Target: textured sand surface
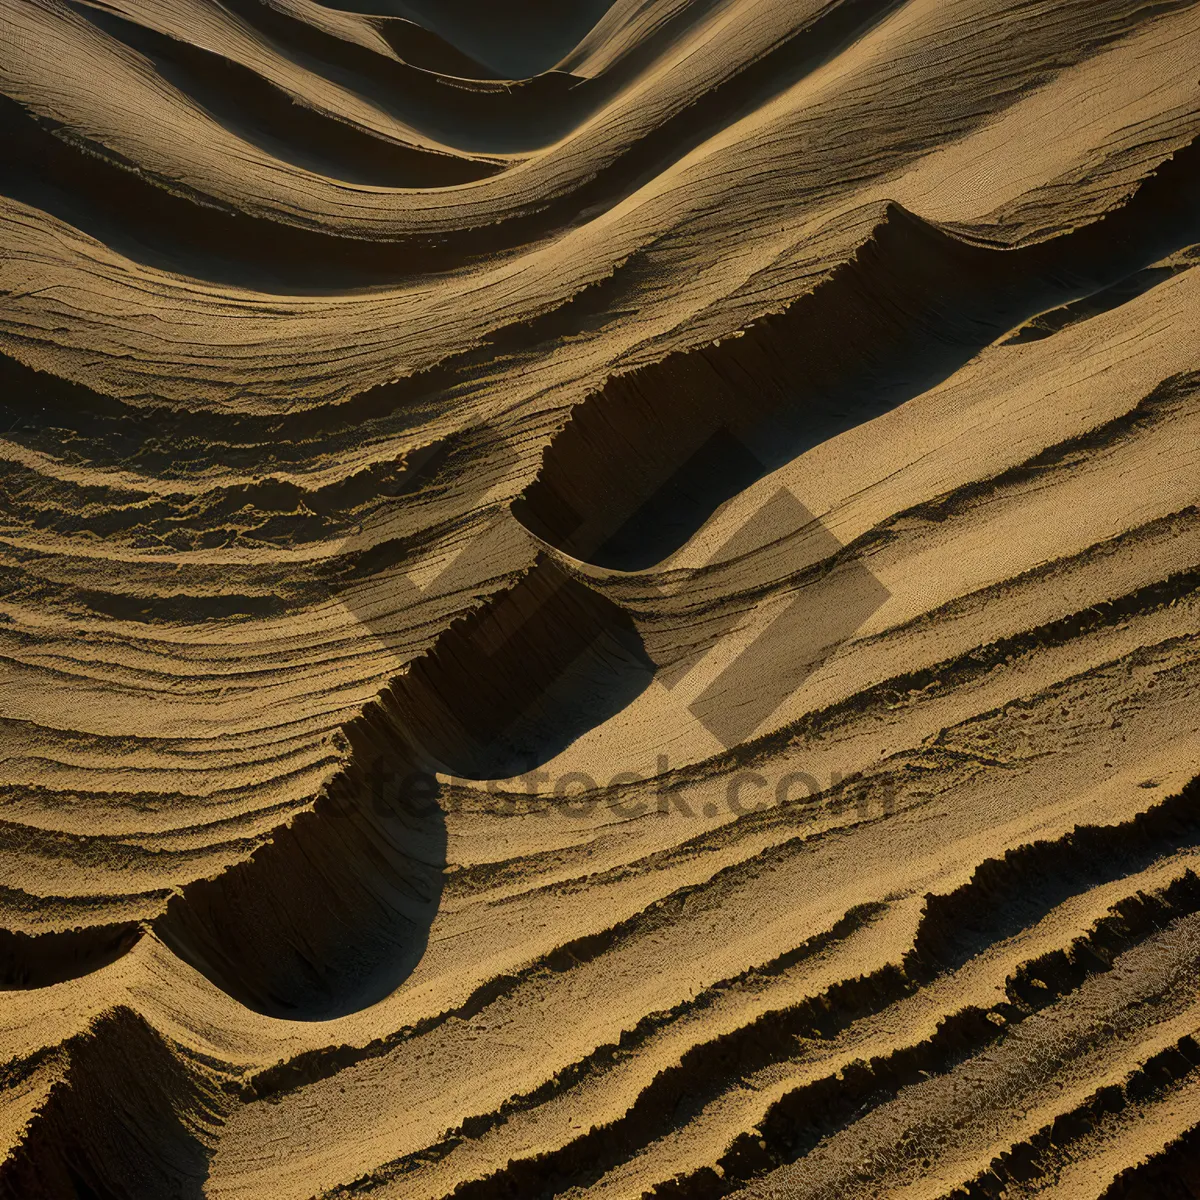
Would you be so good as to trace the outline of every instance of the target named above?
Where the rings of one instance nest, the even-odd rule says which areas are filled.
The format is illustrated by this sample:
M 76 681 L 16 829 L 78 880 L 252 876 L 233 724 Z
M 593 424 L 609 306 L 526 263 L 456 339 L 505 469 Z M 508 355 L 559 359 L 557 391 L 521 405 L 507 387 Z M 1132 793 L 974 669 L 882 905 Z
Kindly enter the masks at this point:
M 0 1196 L 17 1200 L 281 1200 L 366 1195 L 408 1200 L 1072 1197 L 1200 1197 L 1200 30 L 1191 0 L 0 0 Z

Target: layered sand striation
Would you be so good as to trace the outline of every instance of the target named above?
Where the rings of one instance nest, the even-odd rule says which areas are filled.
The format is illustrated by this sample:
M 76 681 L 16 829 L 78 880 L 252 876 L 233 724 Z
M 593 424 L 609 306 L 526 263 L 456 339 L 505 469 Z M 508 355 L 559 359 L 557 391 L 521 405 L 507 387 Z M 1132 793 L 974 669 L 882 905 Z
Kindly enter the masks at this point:
M 0 34 L 0 1196 L 302 1200 L 355 1194 L 403 1198 L 1142 1197 L 1195 1194 L 1200 1112 L 1200 99 L 1200 7 L 1189 0 L 620 0 L 569 5 L 471 0 L 4 0 Z

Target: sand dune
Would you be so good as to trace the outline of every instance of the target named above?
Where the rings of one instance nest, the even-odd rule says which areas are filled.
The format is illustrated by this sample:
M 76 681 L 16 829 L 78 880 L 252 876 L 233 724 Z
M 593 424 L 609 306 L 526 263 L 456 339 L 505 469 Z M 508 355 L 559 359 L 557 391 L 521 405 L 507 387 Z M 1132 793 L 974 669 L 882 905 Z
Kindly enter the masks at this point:
M 519 0 L 5 0 L 0 6 L 0 698 L 0 1197 L 273 1200 L 359 1195 L 417 1198 L 1145 1198 L 1200 1195 L 1200 140 L 1200 5 L 1185 0 Z

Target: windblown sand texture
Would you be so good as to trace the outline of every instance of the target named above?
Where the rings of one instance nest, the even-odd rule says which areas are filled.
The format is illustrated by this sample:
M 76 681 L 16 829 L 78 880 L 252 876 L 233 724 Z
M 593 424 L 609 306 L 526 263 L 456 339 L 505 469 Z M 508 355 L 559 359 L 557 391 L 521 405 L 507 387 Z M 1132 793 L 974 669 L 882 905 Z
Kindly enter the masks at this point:
M 17 1200 L 303 1200 L 310 1197 L 485 1200 L 1137 1198 L 1200 1197 L 1200 2 L 1166 0 L 5 0 L 0 1 L 0 862 L 0 1196 Z

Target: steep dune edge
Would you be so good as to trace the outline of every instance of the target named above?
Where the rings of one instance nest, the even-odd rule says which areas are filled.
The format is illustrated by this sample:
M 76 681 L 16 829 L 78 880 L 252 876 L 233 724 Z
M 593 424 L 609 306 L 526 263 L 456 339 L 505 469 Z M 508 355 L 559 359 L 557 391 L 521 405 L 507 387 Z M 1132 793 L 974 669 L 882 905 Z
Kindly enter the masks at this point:
M 0 1195 L 17 1200 L 58 1200 L 65 1196 L 122 1196 L 135 1200 L 201 1196 L 209 1151 L 219 1130 L 221 1109 L 219 1077 L 204 1064 L 187 1062 L 130 1009 L 122 1007 L 99 1015 L 87 1030 L 52 1051 L 55 1078 L 17 1147 L 0 1166 Z
M 42 987 L 92 972 L 120 958 L 139 940 L 142 930 L 136 922 L 125 923 L 68 931 L 33 934 L 5 929 L 0 931 L 0 988 L 31 988 Z
M 677 549 L 721 503 L 791 457 L 924 391 L 1006 331 L 1053 305 L 1053 296 L 1094 292 L 1195 241 L 1200 227 L 1200 143 L 1193 143 L 1158 168 L 1123 206 L 1091 225 L 1033 245 L 1006 248 L 963 240 L 890 203 L 852 260 L 780 314 L 763 319 L 731 338 L 616 377 L 581 405 L 546 450 L 538 478 L 514 506 L 514 512 L 533 533 L 574 557 L 613 568 L 645 569 Z
M 243 1003 L 271 1015 L 323 1019 L 355 1011 L 391 993 L 420 959 L 440 896 L 447 838 L 434 767 L 461 775 L 496 776 L 544 759 L 647 683 L 651 668 L 628 617 L 543 559 L 515 585 L 449 626 L 437 643 L 336 736 L 347 761 L 313 804 L 250 856 L 218 877 L 186 885 L 153 924 L 162 941 Z M 315 895 L 328 898 L 317 912 L 311 906 Z
M 192 882 L 168 903 L 153 927 L 165 944 L 242 1003 L 258 1011 L 292 1019 L 326 1019 L 360 1008 L 393 991 L 419 960 L 440 895 L 445 836 L 435 796 L 406 797 L 399 786 L 415 764 L 390 713 L 390 697 L 384 695 L 345 729 L 349 760 L 312 805 L 241 862 L 214 878 Z M 317 896 L 327 898 L 317 909 L 312 902 Z

